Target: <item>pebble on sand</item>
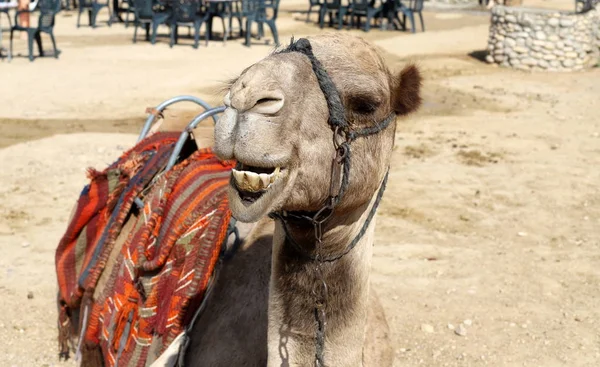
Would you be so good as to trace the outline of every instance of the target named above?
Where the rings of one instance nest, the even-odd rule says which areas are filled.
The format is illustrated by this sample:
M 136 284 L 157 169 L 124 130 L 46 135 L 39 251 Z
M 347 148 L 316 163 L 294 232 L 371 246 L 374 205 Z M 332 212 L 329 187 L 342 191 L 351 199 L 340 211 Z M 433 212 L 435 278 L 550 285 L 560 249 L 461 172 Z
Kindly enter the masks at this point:
M 432 325 L 426 324 L 421 324 L 421 329 L 423 332 L 430 333 L 434 333 L 434 327 Z
M 466 336 L 467 334 L 467 330 L 465 326 L 462 323 L 458 325 L 458 326 L 454 331 L 456 335 L 461 336 Z

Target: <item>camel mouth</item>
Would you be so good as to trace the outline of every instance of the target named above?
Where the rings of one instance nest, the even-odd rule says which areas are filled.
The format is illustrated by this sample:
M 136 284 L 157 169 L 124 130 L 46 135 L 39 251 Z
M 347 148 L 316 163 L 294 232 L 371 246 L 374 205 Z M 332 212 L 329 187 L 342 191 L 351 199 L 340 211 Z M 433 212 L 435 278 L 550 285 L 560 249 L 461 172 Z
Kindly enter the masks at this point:
M 285 170 L 280 167 L 260 167 L 248 165 L 238 162 L 236 166 L 232 171 L 231 184 L 236 190 L 242 203 L 246 206 L 248 206 L 254 203 L 262 197 L 283 175 Z

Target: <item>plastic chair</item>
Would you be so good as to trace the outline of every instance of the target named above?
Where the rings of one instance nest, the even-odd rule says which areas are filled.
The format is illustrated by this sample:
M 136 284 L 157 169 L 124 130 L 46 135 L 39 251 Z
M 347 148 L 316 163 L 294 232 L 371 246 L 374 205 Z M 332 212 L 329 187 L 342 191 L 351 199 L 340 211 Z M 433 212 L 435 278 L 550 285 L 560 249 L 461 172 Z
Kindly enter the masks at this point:
M 360 28 L 360 18 L 364 16 L 366 19 L 364 31 L 368 32 L 371 26 L 371 22 L 375 17 L 377 15 L 381 13 L 383 7 L 374 7 L 375 0 L 352 0 L 349 8 L 350 14 L 350 23 L 348 27 L 349 28 L 353 27 L 355 18 L 358 18 L 358 25 Z
M 321 1 L 322 0 L 309 0 L 309 8 L 307 12 L 307 16 L 306 20 L 307 24 L 310 20 L 310 16 L 312 12 L 312 8 L 316 6 L 318 9 L 317 13 L 320 15 L 320 10 L 323 4 Z M 320 19 L 318 21 L 320 24 Z
M 136 43 L 137 39 L 137 28 L 144 25 L 146 30 L 146 40 L 150 40 L 153 45 L 156 41 L 156 35 L 159 24 L 166 24 L 167 26 L 172 14 L 172 12 L 168 10 L 160 11 L 155 11 L 153 7 L 161 5 L 153 0 L 133 0 L 135 17 L 134 24 L 134 28 L 133 43 Z M 149 38 L 150 28 L 152 26 L 152 36 Z
M 231 25 L 231 21 L 234 16 L 237 17 L 237 15 L 233 15 L 240 12 L 232 9 L 235 4 L 236 8 L 237 6 L 236 2 L 232 1 L 224 1 L 220 2 L 208 2 L 207 7 L 208 18 L 207 23 L 207 31 L 211 40 L 212 38 L 212 29 L 213 19 L 216 17 L 221 18 L 222 26 L 224 31 L 223 36 L 223 41 L 226 42 L 228 36 L 232 31 Z M 226 25 L 225 18 L 228 18 L 230 27 L 227 30 Z M 237 18 L 240 23 L 240 30 L 241 28 L 241 18 Z
M 246 17 L 246 40 L 245 45 L 250 47 L 250 39 L 252 23 L 255 22 L 258 24 L 258 38 L 260 39 L 263 35 L 263 25 L 267 23 L 272 33 L 275 45 L 279 47 L 279 42 L 278 31 L 276 25 L 280 0 L 250 0 L 257 2 L 256 11 Z
M 132 0 L 121 0 L 119 3 L 119 0 L 113 0 L 113 14 L 112 18 L 125 23 L 125 27 L 128 28 L 129 22 L 130 14 L 135 17 L 134 6 Z M 125 20 L 122 19 L 121 14 L 125 13 Z
M 98 0 L 79 0 L 79 9 L 77 21 L 77 28 L 81 27 L 80 26 L 80 21 L 81 15 L 84 11 L 88 11 L 89 22 L 89 26 L 96 29 L 96 18 L 99 13 L 105 6 L 109 12 L 109 18 L 108 22 L 109 28 L 112 24 L 112 15 L 110 11 L 109 4 L 109 0 L 104 3 L 99 3 Z
M 9 14 L 9 8 L 0 8 L 0 15 L 3 14 L 5 14 L 8 20 L 9 24 L 9 29 L 12 28 L 12 21 Z M 0 2 L 4 3 L 8 3 L 10 1 L 4 0 L 0 0 Z
M 229 30 L 233 35 L 233 18 L 237 19 L 239 26 L 239 31 L 240 37 L 244 36 L 246 32 L 243 26 L 243 20 L 249 16 L 256 18 L 255 14 L 259 9 L 261 5 L 258 0 L 246 0 L 239 2 L 236 1 L 232 4 L 231 15 L 229 18 Z
M 57 50 L 55 38 L 53 32 L 56 14 L 60 11 L 61 4 L 61 0 L 39 0 L 38 6 L 33 9 L 35 10 L 25 10 L 17 11 L 15 15 L 15 25 L 11 27 L 10 38 L 10 53 L 12 56 L 14 31 L 25 31 L 28 35 L 28 42 L 29 60 L 34 61 L 33 52 L 33 41 L 35 40 L 37 43 L 40 56 L 44 56 L 41 37 L 41 33 L 47 33 L 50 37 L 53 45 L 54 57 L 58 58 L 59 51 Z M 19 15 L 23 13 L 34 13 L 39 11 L 38 27 L 24 27 L 19 24 Z
M 0 0 L 0 17 L 2 15 L 1 14 L 5 14 L 7 19 L 8 19 L 9 28 L 7 29 L 12 29 L 12 21 L 9 12 L 10 9 L 15 7 L 18 6 L 18 5 L 15 0 Z M 3 34 L 2 36 L 2 31 L 0 28 L 0 58 L 2 58 L 2 51 L 7 50 L 2 46 Z M 9 61 L 11 60 L 12 56 L 10 52 L 11 51 L 9 51 L 7 56 Z
M 422 29 L 423 33 L 425 31 L 424 20 L 423 22 L 422 12 L 424 0 L 408 0 L 408 6 L 406 6 L 397 0 L 397 11 L 403 14 L 403 19 L 402 21 L 403 29 L 406 30 L 406 22 L 407 16 L 411 23 L 411 32 L 415 33 L 415 24 L 414 13 L 418 14 L 420 19 Z
M 170 47 L 177 43 L 178 35 L 178 26 L 193 26 L 194 30 L 194 48 L 198 48 L 200 33 L 200 27 L 208 18 L 208 13 L 203 10 L 199 0 L 175 0 L 173 3 L 173 15 L 170 21 L 171 27 L 171 34 Z M 208 45 L 208 30 L 206 33 L 206 42 Z
M 343 20 L 345 16 L 349 9 L 349 6 L 342 6 L 341 0 L 325 0 L 320 9 L 320 17 L 319 21 L 320 25 L 320 29 L 324 27 L 325 15 L 329 15 L 329 25 L 332 26 L 333 24 L 334 13 L 338 12 L 337 13 L 338 23 L 338 29 L 341 29 L 343 25 Z
M 76 8 L 77 6 L 77 0 L 61 0 L 62 6 L 61 4 L 62 9 L 67 10 L 71 10 Z
M 250 46 L 251 31 L 252 23 L 256 22 L 258 26 L 258 31 L 257 38 L 260 39 L 263 34 L 263 24 L 266 19 L 265 11 L 266 5 L 266 0 L 244 0 L 241 2 L 236 2 L 233 7 L 229 21 L 229 29 L 232 30 L 233 17 L 237 19 L 240 27 L 240 36 L 245 36 L 245 45 Z M 242 26 L 244 18 L 246 21 L 245 27 Z

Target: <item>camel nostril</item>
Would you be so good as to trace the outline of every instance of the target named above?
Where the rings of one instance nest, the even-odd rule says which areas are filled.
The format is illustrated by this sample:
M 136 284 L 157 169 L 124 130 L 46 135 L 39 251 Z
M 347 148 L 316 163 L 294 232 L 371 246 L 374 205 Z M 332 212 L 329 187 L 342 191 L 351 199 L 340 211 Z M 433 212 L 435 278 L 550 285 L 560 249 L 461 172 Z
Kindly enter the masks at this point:
M 264 104 L 267 103 L 271 103 L 280 101 L 280 99 L 274 98 L 261 98 L 263 99 L 259 99 L 256 103 L 256 105 Z
M 272 95 L 259 98 L 251 109 L 254 112 L 270 115 L 268 114 L 275 114 L 280 111 L 284 104 L 284 100 L 282 95 L 276 94 L 277 95 Z

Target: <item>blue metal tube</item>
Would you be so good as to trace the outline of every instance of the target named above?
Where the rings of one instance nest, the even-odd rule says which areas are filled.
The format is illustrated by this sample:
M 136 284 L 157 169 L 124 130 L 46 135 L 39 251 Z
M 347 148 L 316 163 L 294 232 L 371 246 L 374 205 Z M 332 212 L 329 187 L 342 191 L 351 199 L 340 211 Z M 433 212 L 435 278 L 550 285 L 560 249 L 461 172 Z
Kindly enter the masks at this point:
M 165 172 L 170 170 L 176 163 L 180 153 L 186 141 L 189 136 L 198 125 L 201 121 L 209 117 L 213 117 L 213 120 L 216 114 L 224 112 L 226 108 L 225 106 L 219 106 L 221 107 L 216 107 L 203 112 L 195 117 L 187 126 L 180 136 L 174 148 L 171 156 L 169 160 L 165 169 Z
M 181 96 L 177 96 L 163 102 L 156 107 L 156 111 L 160 112 L 164 111 L 164 109 L 173 104 L 186 101 L 189 102 L 193 102 L 201 106 L 206 110 L 210 110 L 211 106 L 203 100 L 197 97 L 189 95 L 183 95 Z M 147 119 L 138 138 L 138 142 L 145 138 L 149 131 L 156 118 L 155 114 L 150 114 Z M 216 120 L 213 114 L 213 122 L 216 123 Z

